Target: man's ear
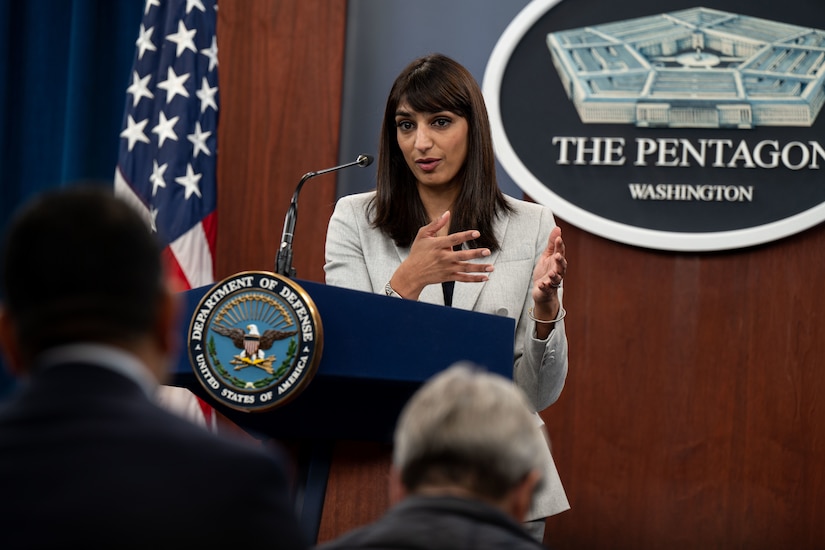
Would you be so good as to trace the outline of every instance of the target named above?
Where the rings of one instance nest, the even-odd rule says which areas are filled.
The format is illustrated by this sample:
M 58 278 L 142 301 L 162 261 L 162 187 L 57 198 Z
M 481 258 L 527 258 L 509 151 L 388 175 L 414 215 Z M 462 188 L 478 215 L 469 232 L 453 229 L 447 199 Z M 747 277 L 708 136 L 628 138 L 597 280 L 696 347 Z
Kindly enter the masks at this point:
M 164 338 L 163 342 L 165 349 L 172 353 L 177 353 L 180 346 L 179 337 L 179 326 L 182 319 L 182 307 L 180 294 L 172 290 L 169 285 L 165 285 L 159 310 L 159 327 Z
M 0 350 L 2 350 L 9 369 L 12 374 L 19 377 L 23 375 L 25 371 L 22 353 L 19 346 L 17 335 L 17 329 L 10 316 L 6 310 L 0 307 Z
M 537 486 L 541 478 L 541 473 L 537 470 L 531 470 L 522 480 L 519 484 L 510 491 L 505 500 L 506 511 L 518 522 L 524 522 L 532 503 Z
M 154 341 L 160 359 L 149 367 L 156 369 L 155 374 L 161 383 L 165 382 L 170 376 L 169 370 L 172 362 L 176 359 L 181 348 L 179 327 L 181 320 L 181 297 L 165 284 L 161 293 L 153 334 Z
M 389 480 L 389 501 L 390 505 L 394 505 L 404 499 L 409 494 L 401 479 L 400 471 L 392 464 L 390 471 Z

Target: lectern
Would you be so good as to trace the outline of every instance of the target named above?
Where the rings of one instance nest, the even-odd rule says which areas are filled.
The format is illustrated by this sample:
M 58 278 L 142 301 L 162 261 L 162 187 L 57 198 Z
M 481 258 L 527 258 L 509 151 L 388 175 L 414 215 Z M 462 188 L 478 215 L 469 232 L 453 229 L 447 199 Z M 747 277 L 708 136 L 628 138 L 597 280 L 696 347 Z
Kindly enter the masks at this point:
M 514 330 L 514 319 L 461 310 L 335 287 L 308 281 L 294 280 L 308 293 L 318 310 L 323 327 L 323 351 L 317 372 L 307 387 L 293 400 L 267 412 L 248 412 L 232 409 L 212 399 L 197 380 L 185 348 L 173 372 L 173 384 L 188 388 L 211 404 L 222 414 L 250 433 L 275 439 L 300 440 L 312 449 L 298 513 L 309 541 L 316 541 L 334 440 L 345 440 L 390 442 L 398 414 L 412 393 L 431 376 L 458 361 L 469 361 L 508 378 L 512 378 Z M 182 336 L 185 342 L 192 313 L 211 286 L 185 291 Z

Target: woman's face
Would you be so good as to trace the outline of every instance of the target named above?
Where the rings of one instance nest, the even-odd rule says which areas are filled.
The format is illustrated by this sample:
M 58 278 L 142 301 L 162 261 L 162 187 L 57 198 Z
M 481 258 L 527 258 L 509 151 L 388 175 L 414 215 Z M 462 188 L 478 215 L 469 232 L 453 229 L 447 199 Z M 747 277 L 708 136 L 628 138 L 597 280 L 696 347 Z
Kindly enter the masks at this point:
M 450 186 L 457 183 L 456 176 L 463 167 L 467 157 L 468 124 L 466 119 L 450 111 L 431 113 L 415 112 L 406 102 L 402 102 L 396 111 L 395 118 L 397 141 L 409 168 L 420 185 L 429 186 Z

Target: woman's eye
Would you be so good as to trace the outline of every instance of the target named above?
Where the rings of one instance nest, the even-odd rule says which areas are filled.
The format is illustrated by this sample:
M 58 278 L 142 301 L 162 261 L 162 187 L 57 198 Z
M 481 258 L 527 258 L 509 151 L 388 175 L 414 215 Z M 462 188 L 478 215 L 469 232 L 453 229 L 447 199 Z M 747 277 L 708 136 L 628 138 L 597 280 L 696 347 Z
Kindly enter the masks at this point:
M 402 120 L 397 122 L 396 125 L 399 129 L 407 131 L 413 128 L 413 124 L 409 121 Z
M 449 125 L 451 121 L 449 120 L 451 119 L 443 118 L 439 118 L 439 119 L 434 120 L 433 125 L 437 127 L 445 127 Z

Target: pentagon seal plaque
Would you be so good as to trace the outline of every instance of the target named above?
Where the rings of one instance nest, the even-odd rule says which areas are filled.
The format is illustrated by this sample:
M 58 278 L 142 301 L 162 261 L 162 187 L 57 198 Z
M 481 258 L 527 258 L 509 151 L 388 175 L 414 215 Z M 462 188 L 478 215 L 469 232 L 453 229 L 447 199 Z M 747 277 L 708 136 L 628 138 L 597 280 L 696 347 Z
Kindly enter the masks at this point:
M 204 389 L 216 400 L 234 409 L 249 412 L 265 411 L 289 402 L 305 389 L 315 374 L 323 349 L 323 329 L 316 306 L 308 294 L 292 280 L 270 272 L 249 271 L 233 275 L 214 285 L 202 298 L 192 316 L 187 336 L 188 353 L 193 370 Z

